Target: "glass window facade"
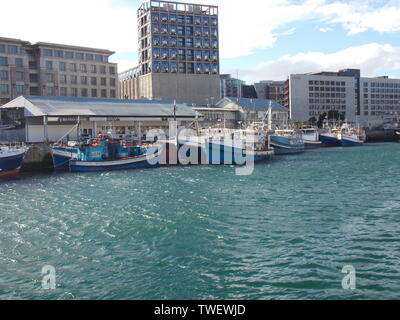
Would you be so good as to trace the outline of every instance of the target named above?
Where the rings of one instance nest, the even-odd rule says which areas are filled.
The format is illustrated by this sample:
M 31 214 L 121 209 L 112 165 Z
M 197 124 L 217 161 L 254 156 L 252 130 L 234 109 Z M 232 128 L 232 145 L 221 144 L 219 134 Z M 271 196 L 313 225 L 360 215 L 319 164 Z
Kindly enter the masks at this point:
M 185 7 L 171 2 L 170 6 L 167 11 L 157 6 L 150 7 L 148 11 L 139 14 L 138 22 L 140 74 L 145 74 L 149 72 L 163 72 L 215 74 L 219 74 L 218 43 L 218 23 L 217 8 L 213 6 L 204 6 L 201 11 L 195 11 L 187 6 Z M 150 35 L 146 30 L 151 30 Z

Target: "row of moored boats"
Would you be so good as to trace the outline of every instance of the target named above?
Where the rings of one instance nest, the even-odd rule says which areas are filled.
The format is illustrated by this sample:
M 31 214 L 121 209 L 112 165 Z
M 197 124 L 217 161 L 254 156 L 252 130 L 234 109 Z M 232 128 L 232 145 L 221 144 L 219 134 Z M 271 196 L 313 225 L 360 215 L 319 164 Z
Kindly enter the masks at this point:
M 232 129 L 213 128 L 194 131 L 189 135 L 179 135 L 179 138 L 173 137 L 167 140 L 161 140 L 144 143 L 139 139 L 128 134 L 129 139 L 114 139 L 111 129 L 105 134 L 99 133 L 94 137 L 54 144 L 52 148 L 54 167 L 56 171 L 83 172 L 103 171 L 153 167 L 161 165 L 182 164 L 231 164 L 238 165 L 245 164 L 246 160 L 261 161 L 275 155 L 283 155 L 300 153 L 307 149 L 340 146 L 346 147 L 355 146 L 362 146 L 365 140 L 365 132 L 345 124 L 341 127 L 320 129 L 312 128 L 297 130 L 267 130 L 253 126 L 242 130 Z M 0 178 L 18 175 L 27 148 L 4 146 L 0 148 Z

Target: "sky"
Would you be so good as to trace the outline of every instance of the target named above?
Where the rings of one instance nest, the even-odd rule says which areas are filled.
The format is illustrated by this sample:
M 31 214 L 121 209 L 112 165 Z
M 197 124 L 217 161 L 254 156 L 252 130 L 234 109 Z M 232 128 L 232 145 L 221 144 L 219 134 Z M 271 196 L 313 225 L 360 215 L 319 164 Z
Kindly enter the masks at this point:
M 219 13 L 221 73 L 229 73 L 251 83 L 263 80 L 285 80 L 289 74 L 322 71 L 334 71 L 345 68 L 360 68 L 363 76 L 379 76 L 384 75 L 400 78 L 400 0 L 350 0 L 346 1 L 332 0 L 194 0 L 186 2 L 219 5 Z M 32 42 L 51 42 L 107 49 L 117 52 L 110 60 L 118 63 L 119 73 L 137 65 L 137 27 L 136 12 L 142 1 L 136 0 L 0 0 L 0 7 L 3 13 L 0 20 L 0 37 L 18 38 Z

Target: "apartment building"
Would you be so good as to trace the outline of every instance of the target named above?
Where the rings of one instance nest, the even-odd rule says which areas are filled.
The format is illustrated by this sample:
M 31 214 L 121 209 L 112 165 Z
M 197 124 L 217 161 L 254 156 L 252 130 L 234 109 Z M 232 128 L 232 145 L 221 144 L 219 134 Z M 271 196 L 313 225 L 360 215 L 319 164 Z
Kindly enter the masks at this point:
M 105 98 L 117 98 L 118 83 L 117 79 L 118 75 L 117 64 L 109 62 L 109 58 L 114 52 L 107 50 L 66 45 L 41 42 L 33 44 L 27 41 L 8 38 L 0 38 L 0 106 L 21 95 L 38 96 L 82 97 Z
M 338 120 L 357 121 L 367 124 L 376 123 L 380 121 L 398 120 L 400 113 L 400 79 L 390 79 L 386 76 L 380 77 L 361 77 L 359 69 L 346 69 L 336 72 L 321 72 L 305 74 L 291 74 L 285 84 L 285 98 L 284 105 L 289 108 L 291 119 L 297 121 L 307 121 L 313 118 L 318 119 L 321 115 L 326 114 L 327 118 L 331 120 Z
M 221 95 L 221 99 L 227 97 L 234 97 L 241 98 L 242 96 L 242 86 L 246 83 L 240 79 L 234 78 L 229 74 L 221 74 L 220 77 Z
M 139 46 L 139 67 L 121 73 L 119 78 L 121 83 L 120 98 L 127 97 L 135 99 L 144 98 L 166 100 L 175 100 L 192 104 L 206 104 L 213 96 L 217 101 L 220 95 L 219 68 L 219 44 L 218 7 L 214 6 L 165 1 L 146 1 L 140 7 L 137 14 L 138 22 Z
M 285 94 L 284 96 L 285 82 L 283 81 L 277 81 L 268 80 L 264 81 L 261 81 L 257 83 L 254 84 L 257 93 L 257 97 L 260 99 L 268 99 L 273 100 L 277 102 L 282 105 L 284 104 L 284 100 Z

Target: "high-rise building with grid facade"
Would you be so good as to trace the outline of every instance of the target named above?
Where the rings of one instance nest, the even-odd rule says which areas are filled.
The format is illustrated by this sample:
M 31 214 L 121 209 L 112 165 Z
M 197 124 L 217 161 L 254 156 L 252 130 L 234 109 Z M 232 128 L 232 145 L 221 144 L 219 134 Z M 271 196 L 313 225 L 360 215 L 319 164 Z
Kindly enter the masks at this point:
M 120 74 L 120 98 L 138 99 L 143 98 L 169 100 L 175 100 L 192 104 L 206 104 L 213 99 L 218 100 L 220 94 L 219 71 L 219 44 L 218 7 L 214 6 L 162 1 L 147 1 L 142 4 L 138 10 L 139 66 Z

